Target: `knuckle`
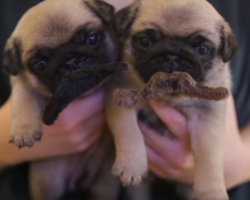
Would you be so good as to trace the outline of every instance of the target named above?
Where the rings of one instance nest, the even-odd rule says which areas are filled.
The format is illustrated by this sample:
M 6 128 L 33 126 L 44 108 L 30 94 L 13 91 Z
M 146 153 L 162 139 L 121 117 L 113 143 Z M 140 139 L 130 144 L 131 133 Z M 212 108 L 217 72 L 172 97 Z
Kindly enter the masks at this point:
M 58 124 L 58 128 L 59 126 L 61 130 L 62 129 L 64 132 L 70 133 L 68 132 L 72 132 L 73 128 L 74 130 L 75 125 L 74 121 L 70 120 L 68 120 L 65 118 L 61 118 L 59 122 L 58 120 L 57 126 Z
M 70 134 L 69 140 L 72 145 L 73 143 L 73 146 L 77 147 L 82 143 L 82 139 L 81 135 L 80 135 L 76 132 L 74 132 Z M 84 134 L 83 132 L 82 134 Z
M 184 159 L 177 160 L 173 163 L 174 167 L 180 170 L 185 170 L 191 168 L 192 168 L 193 164 L 193 161 L 188 158 L 184 158 Z

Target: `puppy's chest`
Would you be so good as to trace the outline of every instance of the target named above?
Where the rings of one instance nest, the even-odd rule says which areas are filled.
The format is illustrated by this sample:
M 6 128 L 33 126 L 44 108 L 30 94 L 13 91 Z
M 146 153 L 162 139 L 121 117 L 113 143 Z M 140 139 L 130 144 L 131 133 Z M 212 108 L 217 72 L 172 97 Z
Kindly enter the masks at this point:
M 159 99 L 160 104 L 163 106 L 171 106 L 184 113 L 189 112 L 189 110 L 199 109 L 203 109 L 211 107 L 212 102 L 207 101 L 195 98 L 193 98 L 182 96 L 175 96 L 167 95 Z
M 159 99 L 160 107 L 161 105 L 164 109 L 164 106 L 169 106 L 173 107 L 183 114 L 187 120 L 196 113 L 198 116 L 198 113 L 204 113 L 209 109 L 213 109 L 212 102 L 210 102 L 198 99 L 178 96 L 164 96 L 163 98 Z M 144 107 L 138 110 L 138 119 L 146 124 L 150 128 L 156 131 L 156 133 L 160 134 L 161 135 L 166 135 L 171 138 L 175 137 L 174 136 L 168 129 L 168 128 L 159 118 L 154 111 L 149 105 L 145 105 Z

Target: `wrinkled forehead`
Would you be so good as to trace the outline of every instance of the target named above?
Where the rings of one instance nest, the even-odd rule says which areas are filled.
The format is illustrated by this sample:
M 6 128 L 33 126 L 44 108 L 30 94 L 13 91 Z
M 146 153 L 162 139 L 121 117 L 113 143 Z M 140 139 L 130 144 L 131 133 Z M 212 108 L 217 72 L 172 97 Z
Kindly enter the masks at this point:
M 28 52 L 34 48 L 39 46 L 44 47 L 44 46 L 53 48 L 65 43 L 69 41 L 77 30 L 87 25 L 89 29 L 100 28 L 101 26 L 101 21 L 91 12 L 88 9 L 83 2 L 77 4 L 69 1 L 59 0 L 65 2 L 65 3 L 56 3 L 59 1 L 49 0 L 50 4 L 40 4 L 27 12 L 20 21 L 15 30 L 14 33 L 19 38 L 22 43 L 22 47 L 24 54 Z M 66 3 L 71 2 L 71 4 Z
M 132 32 L 139 32 L 146 29 L 156 29 L 169 36 L 178 37 L 184 37 L 198 32 L 215 43 L 216 44 L 220 44 L 220 35 L 221 27 L 223 19 L 217 12 L 210 4 L 203 0 L 159 0 L 153 1 L 145 0 L 147 1 L 142 1 L 138 17 L 133 26 Z

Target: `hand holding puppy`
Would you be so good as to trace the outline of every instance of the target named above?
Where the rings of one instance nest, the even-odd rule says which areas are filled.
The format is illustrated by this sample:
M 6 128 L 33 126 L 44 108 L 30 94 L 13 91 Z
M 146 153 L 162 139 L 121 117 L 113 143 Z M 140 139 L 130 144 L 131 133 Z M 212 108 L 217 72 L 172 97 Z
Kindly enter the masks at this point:
M 56 123 L 52 126 L 43 126 L 44 134 L 43 140 L 33 147 L 32 150 L 24 148 L 20 150 L 15 146 L 7 143 L 9 137 L 11 113 L 10 100 L 1 108 L 0 113 L 1 122 L 0 129 L 1 134 L 0 145 L 0 152 L 3 152 L 0 161 L 0 168 L 5 167 L 9 165 L 13 165 L 28 161 L 40 160 L 41 159 L 46 159 L 57 156 L 63 156 L 81 152 L 87 149 L 98 139 L 102 132 L 104 123 L 103 108 L 103 91 L 98 91 L 90 96 L 73 101 L 61 114 Z
M 186 184 L 193 184 L 194 160 L 190 146 L 190 140 L 185 117 L 173 108 L 169 107 L 162 107 L 155 101 L 150 104 L 158 116 L 176 138 L 174 140 L 166 136 L 167 135 L 162 136 L 146 126 L 145 124 L 141 123 L 140 124 L 145 140 L 147 148 L 147 153 L 149 161 L 149 166 L 150 170 L 161 178 L 174 180 Z M 249 180 L 250 178 L 248 171 L 250 165 L 249 152 L 249 144 L 244 143 L 242 137 L 239 133 L 235 116 L 234 103 L 231 97 L 227 101 L 226 143 L 226 150 L 224 159 L 225 179 L 227 189 L 232 188 Z

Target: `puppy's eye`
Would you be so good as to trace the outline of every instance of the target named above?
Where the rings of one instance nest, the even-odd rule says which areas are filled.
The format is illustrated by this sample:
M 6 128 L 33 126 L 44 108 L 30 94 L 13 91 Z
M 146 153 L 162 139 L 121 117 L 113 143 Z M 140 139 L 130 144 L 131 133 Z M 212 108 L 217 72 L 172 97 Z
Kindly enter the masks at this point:
M 145 37 L 140 37 L 138 41 L 139 45 L 144 48 L 149 48 L 151 46 L 152 42 L 148 37 L 144 36 Z
M 99 42 L 99 38 L 98 34 L 91 34 L 87 39 L 87 41 L 86 41 L 88 45 L 90 45 L 94 46 Z
M 210 51 L 209 47 L 205 45 L 202 45 L 198 47 L 197 46 L 196 50 L 198 54 L 204 56 L 209 54 L 210 52 Z
M 36 62 L 33 67 L 36 72 L 41 73 L 45 71 L 47 67 L 47 62 L 43 60 Z

